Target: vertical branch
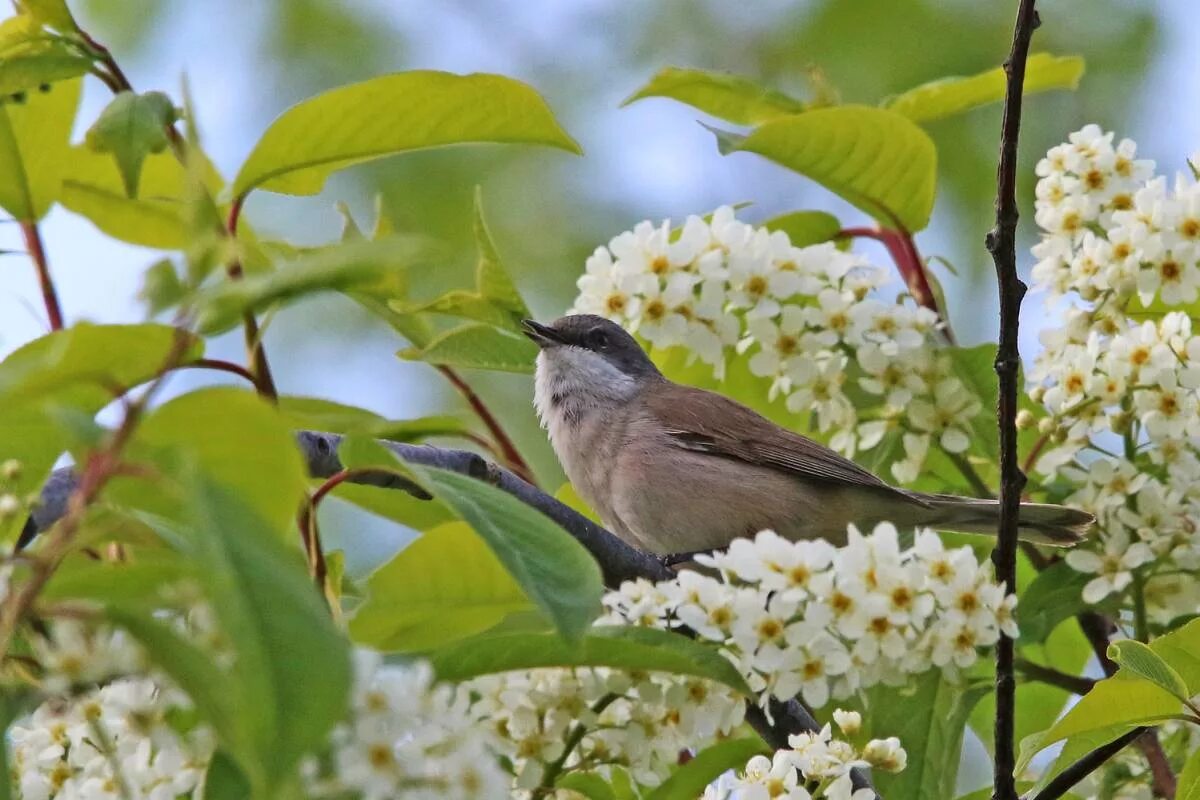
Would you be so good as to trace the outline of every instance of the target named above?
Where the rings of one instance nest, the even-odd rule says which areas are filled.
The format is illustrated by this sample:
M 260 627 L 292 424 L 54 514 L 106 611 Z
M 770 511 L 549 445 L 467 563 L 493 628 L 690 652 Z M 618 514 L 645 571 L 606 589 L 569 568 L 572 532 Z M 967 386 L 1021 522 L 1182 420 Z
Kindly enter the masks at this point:
M 261 340 L 261 334 L 254 313 L 248 312 L 243 317 L 244 340 L 250 368 L 255 377 L 255 383 L 261 395 L 272 401 L 277 400 L 278 393 L 266 353 Z M 236 239 L 237 228 L 245 196 L 241 195 L 233 199 L 230 209 L 226 226 L 228 235 L 232 239 Z M 226 268 L 229 278 L 236 280 L 242 278 L 243 270 L 240 261 L 235 258 Z
M 436 367 L 463 396 L 490 433 L 505 463 L 511 470 L 528 483 L 536 486 L 532 471 L 509 436 L 489 408 L 466 381 L 453 369 L 442 364 Z
M 1017 275 L 1015 234 L 1019 217 L 1016 196 L 1017 155 L 1025 68 L 1032 33 L 1039 23 L 1034 0 L 1020 0 L 1010 54 L 1003 67 L 1007 77 L 997 175 L 996 221 L 985 242 L 993 258 L 997 276 L 1000 307 L 999 345 L 995 365 L 999 386 L 997 413 L 999 430 L 1001 486 L 998 540 L 993 555 L 997 578 L 1010 594 L 1016 592 L 1017 527 L 1020 499 L 1026 480 L 1017 458 L 1017 383 L 1019 366 L 1018 331 L 1020 305 L 1027 288 Z M 994 767 L 993 800 L 1018 800 L 1015 784 L 1015 692 L 1013 640 L 1002 634 L 996 651 L 996 717 L 994 731 Z
M 27 250 L 35 266 L 51 329 L 56 331 L 63 329 L 63 317 L 56 289 L 50 274 L 48 261 L 36 221 L 22 221 L 20 225 Z

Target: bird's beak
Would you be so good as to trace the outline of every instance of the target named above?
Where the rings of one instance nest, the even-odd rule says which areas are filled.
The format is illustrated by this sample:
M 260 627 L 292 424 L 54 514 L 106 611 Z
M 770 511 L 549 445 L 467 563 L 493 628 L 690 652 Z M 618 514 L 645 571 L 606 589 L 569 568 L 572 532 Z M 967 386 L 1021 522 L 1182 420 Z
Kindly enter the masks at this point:
M 551 327 L 542 324 L 530 319 L 524 319 L 522 323 L 523 333 L 542 349 L 552 347 L 565 343 L 558 331 Z

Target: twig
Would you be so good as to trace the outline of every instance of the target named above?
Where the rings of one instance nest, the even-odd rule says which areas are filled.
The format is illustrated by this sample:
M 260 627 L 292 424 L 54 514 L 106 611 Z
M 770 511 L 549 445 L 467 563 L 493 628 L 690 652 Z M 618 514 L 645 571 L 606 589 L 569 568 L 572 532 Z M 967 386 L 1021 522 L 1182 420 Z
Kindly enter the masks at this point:
M 484 402 L 467 382 L 453 368 L 438 364 L 437 368 L 462 395 L 488 430 L 499 449 L 506 466 L 529 483 L 536 485 L 532 472 L 513 442 L 495 416 Z
M 553 793 L 555 783 L 571 755 L 587 733 L 587 726 L 582 722 L 577 722 L 570 731 L 565 741 L 561 755 L 547 766 L 540 784 L 534 792 L 534 797 L 544 797 Z M 618 694 L 610 692 L 598 699 L 590 709 L 593 714 L 598 716 L 610 705 L 622 696 Z
M 1030 472 L 1035 466 L 1040 455 L 1045 446 L 1049 441 L 1051 434 L 1047 432 L 1042 434 L 1035 442 L 1027 456 L 1022 466 L 1022 471 L 1026 473 Z
M 942 449 L 945 454 L 969 483 L 976 496 L 980 498 L 989 499 L 994 497 L 993 493 L 967 458 L 961 453 L 953 453 L 943 448 Z
M 1034 0 L 1020 0 L 1009 58 L 1005 61 L 1006 85 L 997 176 L 996 222 L 985 241 L 994 260 L 1000 301 L 1000 332 L 995 368 L 999 384 L 997 411 L 1000 446 L 1000 518 L 997 543 L 992 555 L 997 578 L 1011 595 L 1016 593 L 1016 565 L 1019 506 L 1026 479 L 1019 466 L 1017 450 L 1018 374 L 1019 366 L 1018 333 L 1020 307 L 1026 288 L 1017 275 L 1015 235 L 1019 216 L 1016 197 L 1017 156 L 1026 61 L 1033 32 L 1039 23 Z M 1014 640 L 1002 634 L 997 646 L 996 659 L 993 800 L 1018 800 L 1015 783 L 1015 717 Z
M 33 221 L 21 221 L 20 226 L 28 252 L 35 266 L 51 330 L 57 331 L 63 328 L 63 316 L 55 285 L 50 274 L 48 261 L 37 223 Z
M 948 317 L 940 306 L 929 282 L 926 265 L 919 252 L 911 233 L 903 229 L 853 227 L 840 230 L 835 238 L 871 238 L 884 245 L 905 282 L 910 294 L 918 304 L 935 312 L 942 324 L 941 329 L 948 343 L 953 345 L 955 341 Z
M 1085 755 L 1057 776 L 1040 792 L 1030 800 L 1056 800 L 1064 795 L 1073 787 L 1136 739 L 1149 731 L 1146 727 L 1138 727 L 1109 743 Z
M 1089 692 L 1095 684 L 1094 679 L 1069 674 L 1053 668 L 1031 662 L 1017 657 L 1015 661 L 1015 667 L 1027 677 L 1061 688 L 1081 696 Z
M 625 581 L 642 578 L 654 581 L 670 580 L 676 575 L 655 556 L 636 549 L 578 512 L 515 475 L 468 451 L 384 441 L 379 442 L 405 461 L 455 472 L 490 483 L 547 516 L 583 545 L 597 561 L 607 586 L 616 587 Z M 788 736 L 805 731 L 816 732 L 822 727 L 801 704 L 794 700 L 787 703 L 771 702 L 771 722 L 752 702 L 747 705 L 747 719 L 773 748 L 788 747 Z M 50 528 L 66 511 L 67 502 L 78 482 L 78 476 L 68 467 L 54 471 L 45 485 L 23 537 L 28 538 Z M 345 470 L 336 453 L 342 437 L 335 434 L 301 430 L 297 435 L 297 442 L 312 477 L 329 478 Z M 413 492 L 413 484 L 407 479 L 385 470 L 349 470 L 345 481 Z M 864 772 L 856 770 L 853 776 L 856 788 L 870 787 Z
M 226 372 L 243 378 L 253 385 L 257 387 L 256 376 L 247 369 L 236 363 L 217 359 L 206 359 L 202 358 L 180 364 L 176 369 L 203 369 Z
M 252 312 L 248 312 L 243 315 L 243 325 L 245 345 L 252 371 L 256 378 L 255 383 L 260 395 L 274 402 L 278 400 L 278 393 L 263 344 L 257 320 Z M 246 195 L 240 195 L 231 202 L 226 225 L 227 234 L 230 239 L 236 240 L 238 223 Z M 235 257 L 226 267 L 226 272 L 231 279 L 238 280 L 243 276 L 243 268 L 240 260 Z

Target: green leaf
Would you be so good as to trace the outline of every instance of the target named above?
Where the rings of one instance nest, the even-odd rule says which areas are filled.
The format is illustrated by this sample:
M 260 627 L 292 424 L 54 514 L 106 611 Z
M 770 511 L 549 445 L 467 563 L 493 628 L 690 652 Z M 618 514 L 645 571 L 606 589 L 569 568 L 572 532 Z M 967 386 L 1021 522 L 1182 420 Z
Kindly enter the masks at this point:
M 884 797 L 911 798 L 953 798 L 964 732 L 968 718 L 975 704 L 991 690 L 987 685 L 964 687 L 946 679 L 940 670 L 934 669 L 917 678 L 908 691 L 898 691 L 893 687 L 878 687 L 869 691 L 867 721 L 874 736 L 899 736 L 909 754 L 906 770 L 896 774 L 879 772 L 873 776 L 880 793 Z
M 37 51 L 13 55 L 5 54 L 0 57 L 0 95 L 10 95 L 20 92 L 28 93 L 42 90 L 52 83 L 79 77 L 87 73 L 91 65 L 91 60 L 75 54 L 59 43 L 53 43 L 48 47 Z
M 233 185 L 233 195 L 242 196 L 256 187 L 288 194 L 317 194 L 330 173 L 361 162 L 407 151 L 465 143 L 489 142 L 546 145 L 579 154 L 581 149 L 559 125 L 543 99 L 530 86 L 506 77 L 486 74 L 457 75 L 432 71 L 415 71 L 388 75 L 334 89 L 291 107 L 272 123 L 239 171 Z
M 306 254 L 281 264 L 274 271 L 248 276 L 236 281 L 222 281 L 197 297 L 197 327 L 204 334 L 219 332 L 239 322 L 246 313 L 261 311 L 267 307 L 321 291 L 346 291 L 371 284 L 390 272 L 403 271 L 430 254 L 429 242 L 421 237 L 395 236 L 379 241 L 342 244 Z
M 225 742 L 229 753 L 235 756 L 258 797 L 273 797 L 280 782 L 288 779 L 301 756 L 325 744 L 329 731 L 345 714 L 351 677 L 349 650 L 312 583 L 297 550 L 284 545 L 275 532 L 237 493 L 199 476 L 187 483 L 191 523 L 182 529 L 190 554 L 204 576 L 206 592 L 223 633 L 228 637 L 236 656 L 228 678 L 212 688 L 213 693 L 227 697 L 237 712 L 238 740 Z
M 616 796 L 610 784 L 602 777 L 596 773 L 584 772 L 569 772 L 559 777 L 554 786 L 559 789 L 567 789 L 582 795 L 589 800 L 616 800 Z
M 468 323 L 449 330 L 436 336 L 423 347 L 412 347 L 401 350 L 398 354 L 402 359 L 462 368 L 472 368 L 532 374 L 537 353 L 537 346 L 522 336 L 512 335 L 482 323 Z
M 1091 577 L 1069 567 L 1065 561 L 1060 561 L 1040 572 L 1020 596 L 1020 642 L 1024 644 L 1044 641 L 1061 622 L 1072 617 L 1085 607 L 1082 598 L 1082 588 Z
M 374 572 L 367 581 L 368 598 L 356 611 L 349 624 L 349 632 L 353 640 L 382 651 L 411 652 L 431 649 L 490 629 L 510 614 L 531 609 L 533 605 L 488 546 L 469 526 L 462 523 L 451 523 L 427 532 Z
M 746 78 L 728 73 L 673 67 L 667 67 L 660 71 L 646 84 L 623 102 L 622 107 L 641 99 L 651 97 L 664 97 L 674 99 L 714 116 L 739 125 L 754 125 L 782 116 L 800 113 L 805 110 L 805 104 L 785 94 L 763 86 Z
M 294 396 L 279 397 L 279 408 L 294 428 L 308 428 L 340 434 L 362 434 L 395 442 L 415 442 L 434 437 L 461 435 L 470 429 L 462 420 L 451 416 L 431 416 L 405 420 L 389 420 L 368 410 L 318 398 Z
M 646 796 L 646 800 L 693 800 L 702 794 L 707 786 L 729 769 L 742 771 L 751 757 L 771 751 L 759 738 L 744 738 L 720 742 L 700 752 L 686 764 L 675 772 L 664 782 Z
M 937 155 L 933 142 L 921 128 L 902 115 L 887 110 L 863 106 L 847 105 L 820 109 L 767 122 L 744 137 L 726 137 L 729 151 L 754 152 L 812 179 L 878 220 L 882 226 L 917 232 L 929 223 L 935 194 Z
M 135 446 L 155 453 L 164 473 L 171 474 L 180 455 L 193 460 L 204 472 L 207 480 L 239 494 L 239 501 L 275 531 L 276 539 L 291 541 L 295 534 L 294 519 L 308 484 L 306 468 L 289 425 L 278 411 L 251 391 L 228 387 L 213 387 L 190 392 L 160 406 L 141 423 L 134 438 Z M 166 513 L 155 503 L 169 501 L 154 481 L 124 476 L 114 481 L 113 488 L 130 505 Z
M 182 249 L 192 241 L 188 217 L 188 171 L 171 152 L 149 154 L 142 164 L 137 197 L 128 196 L 122 172 L 114 158 L 81 145 L 72 148 L 67 155 L 68 167 L 63 183 L 60 201 L 68 209 L 86 218 L 104 233 L 126 242 L 158 249 Z M 206 158 L 197 167 L 202 182 L 209 191 L 218 192 L 223 184 L 220 175 Z
M 481 536 L 530 599 L 553 621 L 557 630 L 570 641 L 581 637 L 599 613 L 603 586 L 599 567 L 586 549 L 549 518 L 501 490 L 478 480 L 455 473 L 409 464 L 409 468 L 424 486 L 449 506 Z
M 38 91 L 26 93 L 20 102 L 10 97 L 0 100 L 0 206 L 17 220 L 31 222 L 40 219 L 59 197 L 66 167 L 69 138 L 79 101 L 81 80 L 75 79 L 52 84 L 47 92 Z
M 203 800 L 243 800 L 250 795 L 251 790 L 245 775 L 238 766 L 235 759 L 224 750 L 218 750 L 212 757 L 205 775 Z
M 127 390 L 153 378 L 165 366 L 180 337 L 186 340 L 181 360 L 186 361 L 201 357 L 204 343 L 185 331 L 160 324 L 104 325 L 81 323 L 64 330 L 51 333 L 22 346 L 0 363 L 0 405 L 33 399 L 49 399 L 95 413 L 112 400 L 114 389 Z
M 86 144 L 95 152 L 112 154 L 119 168 L 127 197 L 136 198 L 143 163 L 149 154 L 162 152 L 168 145 L 166 127 L 173 124 L 177 118 L 177 112 L 170 98 L 164 93 L 155 91 L 139 94 L 129 91 L 122 91 L 113 98 L 86 133 Z
M 602 666 L 616 669 L 653 671 L 709 679 L 749 695 L 749 690 L 735 667 L 715 649 L 676 633 L 658 629 L 627 626 L 599 626 L 590 629 L 579 642 L 571 644 L 555 634 L 535 633 L 515 633 L 480 636 L 447 646 L 429 655 L 438 678 L 455 682 L 486 674 L 546 667 L 581 667 Z
M 67 599 L 85 599 L 108 605 L 122 605 L 128 607 L 143 604 L 160 597 L 160 591 L 195 576 L 194 567 L 168 550 L 154 549 L 139 552 L 136 561 L 122 562 L 95 561 L 91 559 L 68 560 L 59 567 L 40 594 L 41 598 L 49 601 Z
M 793 246 L 802 247 L 820 243 L 834 239 L 842 228 L 840 221 L 833 215 L 819 211 L 795 211 L 772 218 L 763 224 L 770 231 L 780 230 L 787 234 Z
M 475 195 L 474 218 L 474 231 L 478 254 L 475 291 L 454 290 L 426 303 L 406 304 L 402 301 L 394 301 L 389 305 L 401 314 L 432 312 L 470 319 L 519 333 L 521 321 L 531 315 L 523 299 L 517 290 L 501 260 L 483 215 L 481 190 L 477 187 Z
M 947 78 L 920 85 L 888 100 L 883 106 L 916 121 L 924 122 L 949 116 L 1003 100 L 1006 86 L 1006 76 L 1003 68 L 995 68 L 967 77 Z M 1038 53 L 1030 56 L 1027 61 L 1023 94 L 1028 95 L 1055 89 L 1076 89 L 1085 69 L 1084 58 L 1077 56 L 1056 56 L 1046 53 Z
M 1031 797 L 1046 787 L 1052 780 L 1085 755 L 1115 740 L 1137 726 L 1132 724 L 1125 724 L 1106 727 L 1074 735 L 1065 741 L 1062 748 L 1048 767 L 1039 775 L 1037 780 L 1025 796 Z M 1023 738 L 1020 743 L 1018 764 L 1026 764 L 1038 752 L 1044 748 L 1041 738 L 1043 734 L 1039 733 Z
M 77 27 L 65 0 L 16 0 L 16 4 L 21 12 L 29 15 L 37 22 L 65 33 L 74 32 Z
M 335 496 L 378 515 L 419 531 L 428 529 L 455 518 L 454 512 L 442 502 L 419 498 L 405 491 L 342 482 L 333 490 Z M 344 440 L 339 448 L 338 456 L 346 468 L 366 468 L 379 467 L 396 471 L 408 477 L 412 476 L 409 466 L 389 450 L 370 438 L 357 436 L 351 436 Z
M 1164 660 L 1183 680 L 1189 697 L 1200 694 L 1200 619 L 1193 619 L 1181 627 L 1152 641 L 1149 648 Z
M 1200 749 L 1191 752 L 1179 777 L 1176 790 L 1175 800 L 1200 800 Z
M 1123 669 L 1114 676 L 1100 682 L 1048 730 L 1022 743 L 1022 752 L 1017 771 L 1022 772 L 1034 755 L 1057 741 L 1122 726 L 1128 728 L 1143 724 L 1155 724 L 1180 713 L 1182 705 L 1178 699 L 1162 688 Z
M 1151 682 L 1183 701 L 1187 701 L 1191 696 L 1183 679 L 1167 662 L 1144 643 L 1131 639 L 1117 640 L 1109 645 L 1107 653 L 1109 658 L 1126 670 Z
M 153 316 L 180 304 L 187 295 L 187 288 L 180 279 L 174 264 L 170 259 L 165 258 L 157 261 L 148 268 L 143 275 L 142 286 L 138 293 L 139 299 L 146 303 L 148 314 Z

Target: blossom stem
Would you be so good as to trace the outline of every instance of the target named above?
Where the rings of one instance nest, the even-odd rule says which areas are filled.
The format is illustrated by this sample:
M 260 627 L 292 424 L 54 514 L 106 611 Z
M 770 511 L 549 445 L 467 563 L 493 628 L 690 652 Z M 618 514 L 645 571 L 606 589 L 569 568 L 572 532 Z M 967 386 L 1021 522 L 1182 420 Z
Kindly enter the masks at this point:
M 1019 506 L 1026 479 L 1018 460 L 1017 446 L 1018 378 L 1019 362 L 1018 333 L 1020 306 L 1027 288 L 1017 275 L 1015 234 L 1019 215 L 1016 197 L 1017 156 L 1026 61 L 1032 35 L 1039 22 L 1034 0 L 1019 0 L 1010 54 L 1004 64 L 1006 83 L 998 164 L 995 224 L 985 241 L 994 261 L 997 278 L 1000 309 L 1000 334 L 995 366 L 999 386 L 997 408 L 1000 448 L 1000 517 L 997 542 L 992 557 L 996 567 L 996 577 L 1011 595 L 1016 593 Z M 1014 670 L 1015 642 L 1002 632 L 996 650 L 993 800 L 1018 800 L 1015 782 L 1015 685 Z
M 942 448 L 947 457 L 953 463 L 968 482 L 977 497 L 989 499 L 995 496 L 967 458 L 962 453 L 953 453 Z
M 550 796 L 553 792 L 554 786 L 568 759 L 587 733 L 587 726 L 580 722 L 572 727 L 564 743 L 563 751 L 559 757 L 547 766 L 538 788 L 534 793 L 535 797 Z M 611 691 L 595 702 L 591 708 L 593 714 L 597 715 L 622 696 Z
M 50 274 L 48 262 L 38 226 L 35 221 L 21 221 L 20 225 L 27 250 L 35 266 L 51 330 L 61 330 L 64 324 L 62 312 L 55 285 Z
M 1132 572 L 1133 579 L 1131 588 L 1134 605 L 1134 622 L 1135 638 L 1144 643 L 1149 642 L 1150 636 L 1144 589 L 1145 585 L 1145 578 L 1140 568 L 1135 568 Z

